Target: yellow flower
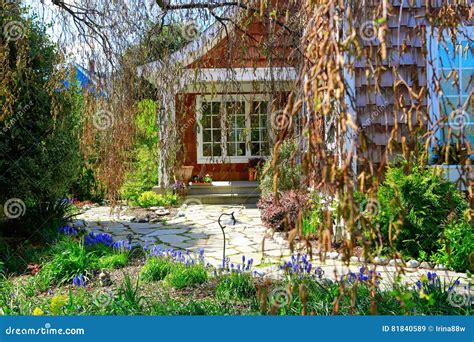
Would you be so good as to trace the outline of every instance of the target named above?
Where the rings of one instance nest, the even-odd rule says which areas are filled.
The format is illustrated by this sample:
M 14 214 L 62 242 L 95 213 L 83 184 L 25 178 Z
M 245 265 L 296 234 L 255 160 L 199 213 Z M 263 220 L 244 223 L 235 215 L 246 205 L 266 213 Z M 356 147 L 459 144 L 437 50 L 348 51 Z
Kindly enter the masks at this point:
M 41 308 L 37 307 L 33 310 L 33 315 L 35 316 L 39 316 L 44 315 L 44 313 Z
M 54 296 L 51 300 L 51 313 L 54 315 L 60 315 L 62 312 L 62 310 L 66 303 L 67 299 L 68 298 L 64 295 L 56 295 L 58 296 Z

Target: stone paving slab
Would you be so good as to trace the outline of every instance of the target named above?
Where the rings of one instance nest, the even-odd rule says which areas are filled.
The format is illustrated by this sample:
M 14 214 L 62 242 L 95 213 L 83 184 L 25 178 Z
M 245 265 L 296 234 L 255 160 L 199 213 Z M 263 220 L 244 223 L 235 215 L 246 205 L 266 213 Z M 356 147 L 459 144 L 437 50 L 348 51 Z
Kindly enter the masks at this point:
M 182 207 L 179 211 L 181 216 L 169 218 L 159 223 L 130 223 L 131 217 L 119 214 L 125 210 L 116 210 L 111 212 L 110 207 L 100 207 L 92 208 L 77 217 L 74 225 L 95 233 L 104 232 L 111 234 L 115 241 L 128 239 L 131 233 L 132 241 L 144 245 L 146 240 L 150 248 L 153 244 L 164 249 L 188 249 L 197 253 L 202 248 L 205 252 L 206 260 L 215 267 L 222 265 L 223 239 L 222 231 L 217 222 L 219 214 L 234 212 L 238 224 L 233 225 L 227 220 L 223 220 L 226 236 L 226 255 L 231 263 L 237 264 L 242 263 L 242 256 L 254 259 L 254 269 L 274 277 L 281 277 L 282 273 L 278 266 L 285 260 L 291 258 L 291 252 L 283 233 L 268 231 L 261 223 L 259 210 L 255 208 L 247 208 L 240 206 L 192 205 L 187 207 Z M 349 272 L 358 272 L 362 264 L 358 262 L 347 265 L 344 261 L 327 258 L 322 262 L 315 252 L 312 260 L 314 267 L 320 266 L 328 278 L 336 278 Z M 377 266 L 376 270 L 381 273 L 383 281 L 388 284 L 398 273 L 396 268 L 391 266 Z M 408 283 L 414 283 L 422 274 L 426 274 L 429 270 L 415 269 L 405 269 L 402 279 Z M 465 274 L 448 271 L 442 271 L 436 270 L 437 274 L 448 281 L 453 281 L 459 278 L 465 283 L 469 280 Z

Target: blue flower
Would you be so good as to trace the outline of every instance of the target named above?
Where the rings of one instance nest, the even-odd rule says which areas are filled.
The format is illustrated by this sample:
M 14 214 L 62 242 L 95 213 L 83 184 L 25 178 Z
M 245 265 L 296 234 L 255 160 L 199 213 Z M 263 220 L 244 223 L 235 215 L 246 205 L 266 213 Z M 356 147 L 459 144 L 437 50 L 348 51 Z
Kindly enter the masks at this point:
M 74 235 L 76 237 L 78 233 L 78 232 L 75 228 L 68 225 L 66 225 L 64 226 L 59 228 L 58 231 L 60 233 L 66 235 Z
M 85 277 L 81 274 L 82 275 L 75 275 L 73 279 L 73 285 L 79 287 L 85 287 L 85 283 L 86 283 Z

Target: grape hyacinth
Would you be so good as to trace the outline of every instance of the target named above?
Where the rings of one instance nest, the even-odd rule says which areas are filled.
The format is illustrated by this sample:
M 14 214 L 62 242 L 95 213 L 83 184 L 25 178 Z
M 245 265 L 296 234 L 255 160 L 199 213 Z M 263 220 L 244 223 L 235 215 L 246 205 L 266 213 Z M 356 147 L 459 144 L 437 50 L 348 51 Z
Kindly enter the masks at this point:
M 100 244 L 109 247 L 113 246 L 114 242 L 110 234 L 102 233 L 95 234 L 91 231 L 89 234 L 84 237 L 84 245 L 87 246 L 92 246 Z
M 76 237 L 77 237 L 78 232 L 74 227 L 67 225 L 60 227 L 58 230 L 59 233 L 68 236 L 72 235 Z

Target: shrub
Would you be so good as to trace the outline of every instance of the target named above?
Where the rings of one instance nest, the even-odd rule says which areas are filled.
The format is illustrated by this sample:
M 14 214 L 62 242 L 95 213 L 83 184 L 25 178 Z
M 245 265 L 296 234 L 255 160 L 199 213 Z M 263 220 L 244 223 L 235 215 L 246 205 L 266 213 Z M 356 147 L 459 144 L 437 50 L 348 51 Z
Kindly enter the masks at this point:
M 248 273 L 236 272 L 232 272 L 231 274 L 223 276 L 220 280 L 216 288 L 216 297 L 220 299 L 232 300 L 235 299 L 242 300 L 251 299 L 256 293 L 256 288 L 253 281 L 252 276 Z
M 170 193 L 163 195 L 158 194 L 152 191 L 147 191 L 142 193 L 138 200 L 139 205 L 144 208 L 148 208 L 154 206 L 170 206 L 178 204 L 178 199 L 177 195 Z
M 455 270 L 464 272 L 467 270 L 474 271 L 471 258 L 472 258 L 471 254 L 474 250 L 474 235 L 471 224 L 466 221 L 451 221 L 446 226 L 443 232 L 443 235 L 441 239 L 441 249 L 434 255 L 433 260 L 450 268 Z
M 278 185 L 277 189 L 280 191 L 286 191 L 300 188 L 301 177 L 302 173 L 301 165 L 294 160 L 294 156 L 296 149 L 296 142 L 291 140 L 283 142 L 280 148 L 277 160 L 276 167 L 279 173 L 278 178 Z M 263 176 L 260 180 L 260 188 L 263 195 L 265 195 L 273 192 L 273 170 L 271 166 L 273 155 L 265 164 L 263 167 Z
M 201 284 L 207 281 L 208 277 L 207 271 L 202 264 L 191 264 L 175 263 L 171 268 L 170 273 L 166 277 L 166 281 L 172 286 L 176 288 L 180 289 L 197 285 Z
M 24 236 L 43 228 L 37 223 L 55 219 L 45 209 L 66 195 L 79 173 L 80 163 L 79 133 L 82 127 L 81 106 L 81 95 L 76 86 L 66 88 L 61 86 L 61 80 L 64 80 L 64 72 L 57 66 L 61 61 L 56 45 L 49 38 L 46 27 L 38 20 L 27 18 L 28 14 L 26 9 L 21 9 L 17 6 L 2 6 L 0 22 L 2 33 L 7 22 L 18 21 L 23 28 L 24 36 L 21 43 L 10 41 L 4 46 L 5 52 L 2 58 L 2 96 L 0 96 L 0 107 L 5 110 L 2 114 L 0 148 L 0 204 L 11 198 L 20 198 L 25 204 L 24 216 L 19 219 L 5 221 L 5 226 L 18 222 L 11 231 L 1 227 L 2 231 Z M 46 216 L 34 216 L 46 213 Z
M 145 264 L 142 268 L 140 272 L 140 277 L 143 281 L 147 282 L 163 280 L 170 272 L 172 267 L 172 263 L 169 259 L 161 257 L 151 257 L 147 259 Z
M 308 210 L 310 206 L 309 196 L 306 192 L 292 190 L 291 191 L 283 192 L 278 202 L 274 197 L 273 194 L 264 195 L 258 202 L 257 207 L 260 209 L 262 222 L 268 227 L 277 231 L 281 231 L 285 229 L 285 219 L 286 219 L 290 228 L 295 227 L 297 222 L 298 214 L 302 211 Z
M 97 262 L 97 268 L 102 269 L 112 269 L 125 267 L 128 263 L 129 257 L 127 253 L 117 253 L 119 254 L 108 255 L 100 257 Z
M 434 168 L 429 168 L 415 165 L 410 169 L 407 162 L 403 162 L 398 166 L 391 166 L 386 173 L 386 179 L 378 191 L 377 195 L 380 211 L 376 219 L 380 226 L 384 241 L 388 241 L 391 236 L 393 247 L 407 257 L 417 258 L 421 256 L 431 258 L 437 250 L 441 248 L 440 239 L 442 237 L 446 219 L 455 220 L 464 220 L 463 213 L 467 208 L 467 203 L 462 194 L 453 183 L 447 180 Z

